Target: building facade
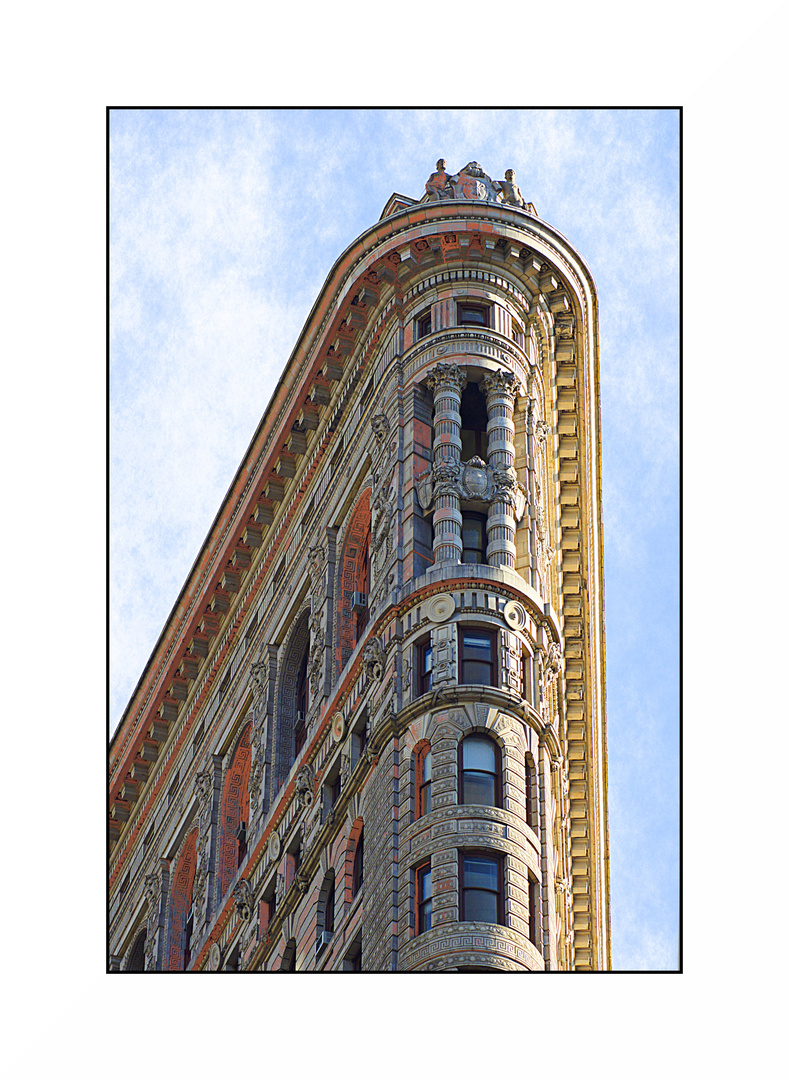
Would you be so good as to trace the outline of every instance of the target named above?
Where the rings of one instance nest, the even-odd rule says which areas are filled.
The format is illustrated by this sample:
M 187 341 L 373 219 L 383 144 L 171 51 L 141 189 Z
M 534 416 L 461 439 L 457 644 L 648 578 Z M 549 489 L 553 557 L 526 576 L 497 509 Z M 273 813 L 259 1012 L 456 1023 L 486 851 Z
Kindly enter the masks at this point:
M 583 258 L 523 200 L 512 171 L 496 182 L 474 161 L 453 175 L 440 160 L 420 201 L 393 194 L 378 221 L 342 254 L 332 269 L 110 746 L 109 966 L 111 971 L 412 972 L 600 970 L 610 968 L 597 297 Z

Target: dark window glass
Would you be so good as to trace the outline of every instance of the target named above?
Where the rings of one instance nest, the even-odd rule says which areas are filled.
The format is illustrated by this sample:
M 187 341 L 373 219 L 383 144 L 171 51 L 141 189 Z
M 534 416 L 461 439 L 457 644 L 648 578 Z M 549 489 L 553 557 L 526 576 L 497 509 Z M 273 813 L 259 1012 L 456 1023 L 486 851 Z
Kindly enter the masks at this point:
M 486 519 L 485 515 L 473 513 L 464 513 L 463 518 L 461 535 L 463 548 L 462 563 L 486 564 Z
M 467 461 L 476 455 L 486 461 L 487 455 L 487 406 L 485 396 L 476 383 L 469 383 L 462 393 L 460 410 L 461 422 L 461 461 Z
M 327 894 L 325 904 L 324 927 L 325 931 L 334 932 L 335 883 L 333 877 Z
M 246 823 L 241 821 L 236 832 L 236 836 L 238 843 L 238 854 L 237 867 L 240 867 L 247 853 L 247 838 Z
M 125 971 L 130 973 L 137 972 L 144 972 L 145 968 L 145 947 L 147 930 L 143 929 L 136 941 L 131 952 L 126 966 Z
M 538 881 L 529 874 L 528 888 L 529 892 L 529 939 L 533 944 L 539 948 L 541 929 L 540 890 Z
M 431 929 L 432 923 L 432 895 L 431 866 L 427 864 L 417 870 L 417 934 L 423 933 Z
M 427 312 L 417 316 L 416 322 L 417 332 L 417 339 L 420 339 L 430 333 L 432 328 L 431 316 L 431 312 L 427 310 Z
M 418 647 L 418 677 L 419 695 L 424 694 L 431 690 L 432 666 L 432 647 L 428 641 Z
M 529 760 L 525 761 L 525 796 L 526 822 L 532 829 L 536 827 L 534 808 L 534 801 L 535 777 L 534 770 Z
M 493 923 L 501 923 L 500 884 L 500 863 L 498 859 L 474 854 L 463 853 L 461 857 L 461 921 L 475 921 Z
M 467 304 L 458 304 L 458 321 L 460 325 L 464 325 L 489 326 L 489 308 L 483 305 Z
M 494 806 L 498 804 L 498 765 L 499 755 L 497 746 L 487 737 L 471 735 L 462 741 L 461 748 L 461 786 L 460 799 L 463 804 Z
M 352 893 L 355 897 L 363 884 L 363 857 L 364 834 L 362 829 L 357 842 L 354 857 L 352 879 Z
M 531 656 L 528 652 L 524 651 L 522 659 L 522 698 L 532 704 L 533 703 L 532 688 Z
M 467 684 L 471 683 L 491 686 L 495 684 L 495 658 L 493 641 L 495 636 L 489 632 L 473 630 L 461 630 L 460 682 Z
M 420 752 L 416 765 L 417 771 L 416 814 L 417 818 L 431 812 L 432 750 L 428 747 Z
M 369 525 L 362 544 L 359 567 L 356 577 L 355 591 L 362 593 L 367 597 L 369 593 L 370 580 L 369 561 L 370 535 L 370 527 Z M 367 624 L 369 616 L 369 608 L 366 604 L 365 607 L 355 615 L 356 624 L 355 631 L 355 645 L 359 640 Z
M 191 959 L 191 942 L 194 925 L 194 905 L 191 905 L 187 912 L 183 931 L 181 936 L 181 940 L 184 956 L 183 968 L 187 968 Z

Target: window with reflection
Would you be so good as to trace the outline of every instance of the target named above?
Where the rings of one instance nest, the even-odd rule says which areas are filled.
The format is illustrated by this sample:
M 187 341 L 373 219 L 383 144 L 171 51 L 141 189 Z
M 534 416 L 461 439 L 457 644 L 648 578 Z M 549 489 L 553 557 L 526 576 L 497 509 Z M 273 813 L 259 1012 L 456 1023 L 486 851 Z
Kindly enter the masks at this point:
M 416 800 L 415 817 L 418 818 L 431 812 L 432 753 L 430 743 L 425 743 L 418 751 L 416 759 L 416 777 L 415 781 L 416 791 Z
M 306 648 L 301 662 L 297 686 L 296 713 L 296 720 L 294 730 L 294 759 L 300 752 L 306 740 L 306 719 L 309 701 L 308 680 L 308 664 L 309 652 Z
M 459 872 L 460 882 L 460 921 L 468 921 L 498 924 L 503 924 L 502 883 L 502 861 L 499 857 L 461 851 Z
M 461 442 L 461 461 L 467 461 L 476 456 L 486 460 L 488 447 L 487 425 L 488 419 L 486 397 L 477 383 L 469 382 L 462 392 L 460 408 L 461 426 L 460 436 Z
M 418 694 L 421 695 L 430 691 L 432 687 L 432 647 L 429 638 L 417 646 L 417 676 Z
M 431 333 L 432 326 L 431 309 L 429 308 L 417 316 L 415 320 L 416 330 L 416 336 L 417 340 Z
M 473 512 L 464 512 L 462 516 L 462 527 L 461 531 L 462 549 L 461 563 L 486 564 L 486 556 L 487 538 L 486 534 L 487 520 L 486 515 Z
M 487 305 L 467 303 L 458 303 L 457 308 L 459 325 L 488 327 L 490 323 L 489 315 L 490 309 Z
M 495 685 L 495 633 L 468 628 L 460 630 L 460 669 L 459 682 L 466 684 Z
M 423 934 L 432 928 L 432 891 L 431 868 L 430 861 L 416 869 L 417 895 L 416 928 L 416 934 Z
M 460 780 L 459 803 L 464 804 L 491 806 L 500 806 L 500 753 L 498 745 L 485 735 L 470 735 L 463 740 L 460 746 Z
M 361 888 L 363 883 L 364 865 L 364 830 L 362 829 L 357 841 L 354 854 L 352 874 L 352 896 L 356 896 Z

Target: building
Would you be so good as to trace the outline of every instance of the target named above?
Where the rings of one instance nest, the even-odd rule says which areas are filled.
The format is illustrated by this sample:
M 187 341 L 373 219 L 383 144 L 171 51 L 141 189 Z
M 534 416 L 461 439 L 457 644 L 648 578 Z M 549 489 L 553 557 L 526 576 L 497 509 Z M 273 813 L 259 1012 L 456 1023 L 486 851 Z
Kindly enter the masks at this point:
M 374 224 L 339 257 L 325 284 L 110 746 L 109 968 L 113 971 L 502 971 L 597 970 L 610 968 L 597 297 L 583 258 L 523 199 L 511 170 L 497 183 L 474 161 L 453 176 L 439 160 L 420 201 L 394 194 Z

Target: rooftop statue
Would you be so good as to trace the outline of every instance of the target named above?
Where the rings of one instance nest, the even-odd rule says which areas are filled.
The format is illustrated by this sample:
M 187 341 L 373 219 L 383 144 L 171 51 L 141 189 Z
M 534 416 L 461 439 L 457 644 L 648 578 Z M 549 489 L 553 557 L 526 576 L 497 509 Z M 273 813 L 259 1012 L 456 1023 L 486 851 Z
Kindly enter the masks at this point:
M 514 205 L 522 208 L 526 208 L 526 203 L 522 196 L 519 188 L 515 181 L 515 171 L 509 168 L 505 173 L 505 180 L 498 182 L 498 187 L 501 193 L 501 201 L 506 204 Z
M 436 171 L 431 174 L 425 185 L 428 194 L 432 200 L 438 201 L 444 198 L 454 198 L 454 192 L 449 183 L 450 178 L 446 171 L 446 163 L 444 159 L 439 159 L 436 163 Z
M 425 186 L 430 201 L 442 201 L 446 199 L 463 199 L 503 203 L 526 209 L 527 205 L 515 180 L 515 172 L 511 169 L 506 170 L 504 181 L 496 181 L 486 174 L 477 161 L 471 161 L 455 175 L 447 174 L 445 159 L 441 158 L 436 163 L 436 171 L 431 174 Z

